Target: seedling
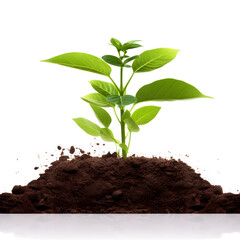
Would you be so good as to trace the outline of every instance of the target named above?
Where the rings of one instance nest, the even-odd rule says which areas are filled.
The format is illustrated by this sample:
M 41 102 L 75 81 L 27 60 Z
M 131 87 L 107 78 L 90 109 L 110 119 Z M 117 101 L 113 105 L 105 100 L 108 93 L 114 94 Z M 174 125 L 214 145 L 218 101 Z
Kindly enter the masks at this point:
M 112 37 L 111 44 L 117 51 L 117 56 L 109 55 L 104 55 L 101 59 L 95 56 L 89 54 L 77 52 L 66 53 L 43 61 L 87 71 L 103 75 L 109 78 L 112 83 L 98 80 L 93 80 L 89 82 L 95 91 L 81 98 L 88 103 L 89 103 L 97 118 L 103 127 L 99 126 L 86 118 L 75 118 L 73 119 L 79 127 L 87 133 L 93 136 L 99 136 L 105 141 L 110 142 L 114 142 L 116 145 L 118 156 L 120 156 L 120 152 L 118 149 L 122 150 L 122 157 L 127 159 L 127 154 L 129 150 L 131 139 L 131 134 L 140 130 L 139 126 L 147 124 L 156 117 L 161 107 L 152 105 L 140 107 L 132 113 L 134 107 L 142 102 L 151 101 L 166 101 L 181 100 L 199 98 L 211 98 L 203 94 L 195 87 L 183 81 L 171 78 L 167 78 L 155 81 L 149 84 L 142 86 L 137 92 L 135 96 L 127 94 L 127 89 L 134 75 L 140 73 L 149 72 L 164 66 L 175 58 L 179 50 L 168 48 L 159 48 L 142 52 L 140 55 L 129 56 L 128 52 L 132 49 L 142 47 L 137 40 L 129 41 L 123 44 L 118 40 Z M 109 127 L 112 121 L 110 114 L 105 109 L 112 109 L 120 125 L 121 133 L 121 141 L 117 140 Z M 120 81 L 118 84 L 110 75 L 112 70 L 109 64 L 120 68 Z M 123 79 L 123 70 L 126 68 L 132 68 L 132 75 L 124 85 Z M 116 108 L 120 110 L 118 114 Z

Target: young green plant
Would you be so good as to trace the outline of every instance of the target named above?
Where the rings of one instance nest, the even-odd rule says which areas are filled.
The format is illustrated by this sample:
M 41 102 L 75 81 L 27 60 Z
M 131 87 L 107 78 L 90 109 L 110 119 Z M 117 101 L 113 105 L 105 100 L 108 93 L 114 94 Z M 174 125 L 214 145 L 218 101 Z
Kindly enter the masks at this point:
M 139 126 L 147 124 L 156 117 L 161 107 L 152 105 L 140 107 L 132 113 L 133 108 L 140 103 L 148 101 L 166 101 L 181 100 L 199 98 L 211 98 L 203 94 L 195 87 L 183 81 L 171 78 L 167 78 L 155 81 L 149 84 L 142 86 L 137 92 L 135 96 L 127 94 L 127 88 L 135 74 L 153 71 L 164 66 L 175 58 L 179 50 L 168 48 L 159 48 L 145 51 L 138 55 L 129 56 L 128 52 L 132 49 L 143 47 L 138 44 L 139 40 L 129 41 L 123 44 L 118 40 L 113 37 L 110 41 L 112 46 L 116 48 L 117 55 L 104 55 L 101 59 L 95 56 L 89 54 L 77 52 L 66 53 L 43 61 L 57 64 L 69 67 L 87 71 L 106 76 L 112 82 L 107 82 L 99 80 L 93 80 L 89 82 L 95 91 L 81 98 L 88 103 L 89 103 L 97 118 L 103 127 L 99 126 L 86 118 L 75 118 L 73 119 L 79 127 L 87 133 L 93 136 L 100 137 L 105 141 L 115 143 L 117 148 L 118 156 L 120 156 L 118 148 L 122 150 L 122 157 L 127 159 L 127 154 L 129 150 L 131 139 L 131 134 L 140 130 Z M 109 127 L 112 121 L 111 115 L 105 110 L 112 109 L 120 126 L 121 140 L 117 140 Z M 111 65 L 118 67 L 120 71 L 120 81 L 118 82 L 111 77 Z M 124 85 L 123 72 L 125 68 L 132 68 L 132 75 Z M 118 114 L 116 108 L 120 109 Z M 127 109 L 130 104 L 131 108 Z

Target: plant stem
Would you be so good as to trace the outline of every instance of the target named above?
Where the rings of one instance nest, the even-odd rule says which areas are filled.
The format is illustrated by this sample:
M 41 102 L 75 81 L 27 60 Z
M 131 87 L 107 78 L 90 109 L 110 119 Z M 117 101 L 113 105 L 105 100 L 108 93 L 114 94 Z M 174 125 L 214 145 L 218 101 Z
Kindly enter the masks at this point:
M 120 94 L 121 91 L 118 87 L 114 81 L 111 77 L 110 75 L 109 78 L 117 89 Z
M 121 124 L 121 123 L 115 109 L 115 107 L 113 107 L 114 112 L 117 119 L 120 124 Z
M 130 132 L 128 145 L 128 150 L 129 150 L 131 139 L 131 132 Z
M 125 86 L 123 90 L 123 92 L 125 92 L 127 87 L 130 82 L 132 78 L 135 73 L 136 72 L 133 72 L 130 78 Z
M 122 144 L 125 144 L 125 122 L 123 120 L 124 108 L 122 108 L 120 109 L 121 123 L 120 121 L 121 129 L 121 138 Z M 123 96 L 124 95 L 123 84 L 123 67 L 121 67 L 120 74 L 120 96 Z M 123 148 L 122 151 L 122 156 L 123 158 L 127 158 L 127 154 L 125 150 Z
M 123 67 L 121 67 L 120 70 L 120 94 L 122 97 L 124 93 L 123 92 Z
M 125 123 L 122 119 L 122 116 L 124 112 L 124 109 L 121 109 L 121 136 L 122 144 L 125 144 Z M 125 150 L 123 148 L 122 151 L 122 156 L 123 158 L 127 158 L 127 154 Z
M 137 103 L 134 103 L 130 110 L 130 113 L 132 111 L 136 104 Z
M 129 131 L 126 135 L 125 140 L 126 140 L 129 134 Z

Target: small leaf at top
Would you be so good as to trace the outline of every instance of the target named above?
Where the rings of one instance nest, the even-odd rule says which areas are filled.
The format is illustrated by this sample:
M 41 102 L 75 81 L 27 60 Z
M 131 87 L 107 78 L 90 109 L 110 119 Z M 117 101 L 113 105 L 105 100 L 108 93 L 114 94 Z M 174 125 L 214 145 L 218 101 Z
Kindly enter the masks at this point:
M 158 80 L 152 83 L 145 85 L 139 89 L 136 95 L 137 101 L 137 103 L 147 101 L 164 101 L 181 100 L 197 98 L 212 98 L 201 93 L 198 89 L 191 85 L 183 81 L 169 78 L 166 79 Z
M 107 101 L 111 103 L 116 104 L 121 107 L 123 107 L 130 104 L 134 103 L 136 100 L 136 98 L 134 96 L 130 95 L 119 96 L 117 95 L 110 95 L 108 96 L 107 97 Z
M 152 106 L 144 106 L 134 111 L 132 115 L 132 119 L 139 125 L 142 125 L 146 124 L 155 118 L 155 117 L 158 113 L 161 108 L 162 107 Z
M 123 44 L 129 44 L 141 41 L 143 40 L 131 40 L 125 43 Z
M 132 66 L 133 71 L 136 72 L 147 72 L 152 71 L 161 67 L 173 60 L 176 57 L 177 53 L 179 50 L 167 48 L 160 48 L 156 49 L 145 51 L 139 55 L 139 58 L 136 58 L 133 63 Z
M 89 119 L 81 118 L 75 118 L 73 119 L 78 126 L 83 130 L 90 135 L 95 136 L 100 136 L 100 127 L 94 123 L 88 120 Z
M 129 111 L 127 110 L 126 110 L 123 115 L 122 117 L 123 121 L 127 124 L 129 131 L 134 132 L 138 132 L 140 130 L 138 126 L 135 121 L 131 118 L 131 115 Z
M 113 134 L 111 130 L 107 128 L 101 128 L 100 131 L 100 135 L 103 140 L 108 142 L 112 142 L 119 143 L 119 141 L 115 139 Z
M 112 37 L 110 41 L 113 46 L 116 47 L 117 50 L 120 51 L 122 46 L 121 42 L 117 39 L 113 38 Z
M 110 115 L 109 115 L 107 111 L 102 108 L 92 104 L 90 104 L 90 105 L 94 112 L 97 118 L 100 122 L 101 123 L 107 128 L 108 128 L 111 123 L 112 120 Z
M 123 65 L 122 61 L 117 57 L 112 55 L 106 55 L 102 56 L 102 59 L 106 62 L 112 65 L 122 67 Z
M 99 58 L 95 56 L 89 54 L 77 52 L 70 52 L 72 53 L 68 53 L 62 54 L 46 60 L 42 60 L 42 62 L 48 62 L 57 64 L 69 67 L 87 71 L 107 76 L 110 76 L 111 71 L 111 67 L 102 60 Z
M 119 94 L 118 91 L 115 86 L 111 83 L 110 83 L 104 81 L 96 80 L 92 80 L 90 81 L 89 81 L 93 88 L 98 92 L 103 95 L 107 97 L 109 95 L 117 95 Z
M 80 98 L 87 102 L 91 104 L 93 104 L 100 107 L 110 107 L 114 106 L 107 101 L 106 97 L 99 93 L 92 93 L 87 95 L 83 97 Z
M 123 44 L 123 46 L 121 47 L 121 51 L 125 52 L 126 51 L 129 49 L 134 49 L 135 48 L 142 47 L 142 45 L 134 43 L 127 43 Z

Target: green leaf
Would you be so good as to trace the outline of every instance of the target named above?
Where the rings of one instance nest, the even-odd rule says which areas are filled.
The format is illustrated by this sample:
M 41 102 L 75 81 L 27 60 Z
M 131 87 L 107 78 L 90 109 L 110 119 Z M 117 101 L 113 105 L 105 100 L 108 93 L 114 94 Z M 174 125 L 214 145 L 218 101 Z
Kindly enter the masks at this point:
M 103 95 L 107 97 L 109 95 L 118 95 L 118 91 L 115 86 L 111 83 L 106 82 L 104 81 L 96 80 L 93 80 L 89 81 L 93 88 L 98 92 Z
M 139 58 L 139 55 L 135 55 L 135 56 L 130 57 L 125 60 L 124 63 L 125 64 L 137 58 Z
M 129 49 L 138 48 L 138 47 L 142 47 L 142 45 L 134 43 L 131 43 L 130 42 L 123 44 L 123 46 L 121 47 L 121 51 L 125 52 L 126 51 Z
M 141 41 L 143 40 L 131 40 L 125 43 L 129 43 L 129 44 Z
M 122 46 L 121 42 L 118 40 L 114 38 L 111 38 L 110 42 L 111 42 L 114 47 L 116 47 L 117 50 L 120 51 Z
M 125 152 L 126 150 L 126 154 L 128 152 L 128 148 L 126 144 L 124 143 L 120 143 L 119 145 Z
M 131 115 L 130 111 L 126 110 L 122 116 L 122 119 L 125 120 L 131 117 Z
M 165 101 L 180 100 L 198 98 L 212 98 L 201 93 L 198 89 L 191 85 L 183 81 L 169 78 L 166 79 L 158 80 L 152 83 L 148 84 L 144 86 L 139 89 L 136 95 L 137 101 L 137 103 L 147 101 Z
M 87 95 L 83 97 L 80 98 L 87 102 L 91 104 L 93 104 L 100 107 L 112 107 L 112 105 L 107 101 L 106 97 L 99 93 L 92 93 Z
M 107 128 L 101 128 L 100 131 L 100 135 L 103 140 L 109 142 L 114 142 L 119 143 L 119 141 L 115 139 L 113 134 L 111 130 Z
M 134 132 L 138 132 L 140 130 L 138 126 L 135 121 L 131 118 L 131 115 L 129 111 L 127 110 L 126 110 L 123 115 L 122 117 L 123 121 L 127 124 L 129 131 Z
M 102 59 L 106 62 L 112 65 L 122 67 L 123 65 L 122 61 L 117 57 L 112 55 L 106 55 L 102 56 Z
M 173 60 L 176 57 L 177 53 L 179 50 L 167 48 L 159 48 L 157 49 L 156 49 L 145 51 L 139 55 L 139 58 L 135 59 L 132 65 L 133 71 L 136 72 L 147 72 L 152 71 L 161 67 Z
M 90 104 L 90 105 L 94 112 L 98 120 L 107 128 L 108 128 L 112 120 L 110 115 L 109 115 L 107 111 L 100 107 Z
M 147 124 L 149 122 L 155 118 L 155 117 L 158 113 L 161 108 L 162 107 L 152 106 L 144 106 L 134 111 L 132 115 L 132 119 L 137 123 L 135 124 L 142 125 Z
M 44 62 L 48 62 L 57 64 L 69 67 L 87 71 L 107 76 L 110 76 L 111 71 L 111 67 L 102 60 L 99 58 L 95 56 L 89 54 L 77 52 L 70 52 L 72 53 L 67 53 L 60 55 L 54 57 L 46 60 L 41 61 Z
M 119 96 L 117 95 L 110 95 L 108 96 L 107 97 L 107 101 L 111 103 L 116 104 L 121 107 L 123 107 L 130 104 L 134 103 L 136 100 L 136 98 L 134 96 L 130 95 Z
M 94 123 L 88 120 L 89 119 L 81 118 L 75 118 L 73 119 L 78 126 L 83 130 L 90 135 L 95 136 L 100 136 L 100 127 Z

